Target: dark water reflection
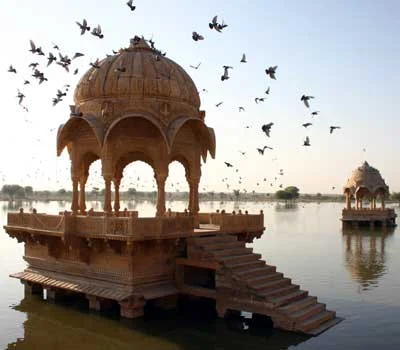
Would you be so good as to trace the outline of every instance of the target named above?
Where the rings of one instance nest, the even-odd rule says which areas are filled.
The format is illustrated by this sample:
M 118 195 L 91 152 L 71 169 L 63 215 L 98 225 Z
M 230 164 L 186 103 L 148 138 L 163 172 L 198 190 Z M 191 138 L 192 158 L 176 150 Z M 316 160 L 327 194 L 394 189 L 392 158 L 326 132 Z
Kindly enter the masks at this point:
M 343 229 L 343 239 L 345 243 L 345 256 L 346 266 L 350 273 L 352 279 L 356 281 L 360 284 L 360 288 L 365 291 L 377 287 L 381 277 L 387 273 L 385 247 L 386 240 L 392 236 L 395 229 L 389 228 L 385 230 L 380 229 L 376 230 L 370 229 Z
M 295 334 L 282 332 L 271 329 L 269 324 L 264 325 L 260 324 L 256 325 L 242 316 L 233 317 L 225 321 L 215 318 L 214 312 L 210 312 L 204 305 L 195 305 L 191 304 L 190 313 L 182 309 L 178 312 L 160 313 L 148 312 L 146 317 L 132 321 L 116 319 L 113 315 L 99 315 L 83 311 L 81 305 L 79 309 L 71 305 L 50 304 L 34 296 L 26 296 L 14 309 L 25 314 L 27 318 L 23 325 L 24 331 L 23 337 L 7 345 L 7 349 L 19 349 L 23 350 L 36 349 L 123 349 L 255 349 L 263 348 L 274 349 L 283 349 L 293 345 L 298 345 L 310 337 Z

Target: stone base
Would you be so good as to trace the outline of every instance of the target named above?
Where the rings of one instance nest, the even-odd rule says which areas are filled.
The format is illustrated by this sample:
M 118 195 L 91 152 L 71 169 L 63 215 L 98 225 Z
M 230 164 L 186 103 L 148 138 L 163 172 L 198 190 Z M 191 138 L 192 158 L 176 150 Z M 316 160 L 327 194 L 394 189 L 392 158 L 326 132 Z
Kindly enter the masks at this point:
M 144 306 L 146 302 L 144 298 L 138 297 L 131 297 L 127 299 L 119 302 L 120 308 L 120 316 L 126 318 L 131 319 L 141 317 L 144 315 Z
M 26 281 L 24 283 L 23 281 L 24 287 L 25 295 L 38 295 L 43 296 L 43 289 L 42 285 L 33 283 L 30 283 Z

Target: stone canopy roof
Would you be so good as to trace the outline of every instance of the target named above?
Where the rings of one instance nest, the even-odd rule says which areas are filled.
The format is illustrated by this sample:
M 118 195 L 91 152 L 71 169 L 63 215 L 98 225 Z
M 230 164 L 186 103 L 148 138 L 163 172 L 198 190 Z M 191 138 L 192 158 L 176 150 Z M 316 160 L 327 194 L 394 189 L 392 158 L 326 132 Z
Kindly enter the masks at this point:
M 357 168 L 353 171 L 351 176 L 348 180 L 344 188 L 344 193 L 349 192 L 352 194 L 354 194 L 361 189 L 365 189 L 372 194 L 376 194 L 378 190 L 386 194 L 389 192 L 389 188 L 386 184 L 379 171 L 375 168 L 371 166 L 365 161 L 361 166 Z

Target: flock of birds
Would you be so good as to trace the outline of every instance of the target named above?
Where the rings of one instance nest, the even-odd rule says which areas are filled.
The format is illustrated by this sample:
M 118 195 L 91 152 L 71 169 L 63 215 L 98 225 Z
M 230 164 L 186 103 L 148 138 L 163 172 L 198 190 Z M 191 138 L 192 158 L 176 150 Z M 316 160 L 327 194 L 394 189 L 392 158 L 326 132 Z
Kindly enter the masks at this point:
M 32 71 L 31 77 L 37 80 L 39 85 L 48 81 L 43 68 L 48 67 L 54 63 L 59 66 L 68 73 L 72 70 L 73 75 L 77 75 L 80 69 L 76 67 L 73 70 L 71 67 L 75 60 L 86 55 L 80 52 L 76 52 L 69 57 L 69 55 L 61 53 L 59 46 L 53 43 L 53 52 L 48 52 L 47 57 L 41 47 L 36 45 L 34 41 L 30 39 L 30 47 L 29 51 L 37 58 L 42 57 L 44 62 L 31 62 L 28 66 Z M 89 32 L 95 38 L 103 39 L 104 35 L 100 25 L 90 26 L 84 18 L 81 22 L 76 22 L 80 35 L 84 35 Z M 209 29 L 221 33 L 229 26 L 224 21 L 218 22 L 218 16 L 214 16 L 209 24 Z M 53 106 L 57 105 L 68 93 L 70 85 L 66 83 L 61 89 L 57 89 L 52 101 Z M 151 39 L 147 41 L 154 53 L 154 60 L 159 61 L 167 54 L 156 48 L 154 41 Z M 265 69 L 265 73 L 268 78 L 272 80 L 276 80 L 278 66 L 274 65 Z M 24 104 L 25 94 L 21 92 L 22 88 L 17 90 L 17 95 L 18 103 L 24 110 L 28 112 L 28 108 Z M 272 121 L 261 126 L 261 130 L 269 139 L 274 124 Z M 235 67 L 224 65 L 221 80 L 223 82 L 230 79 L 229 72 Z M 268 86 L 263 97 L 255 97 L 254 102 L 258 104 L 266 101 L 272 89 Z M 315 97 L 303 94 L 300 99 L 306 108 L 310 108 L 310 101 Z M 263 156 L 266 150 L 273 150 L 274 148 L 266 145 L 256 148 L 259 155 Z M 204 36 L 193 30 L 192 38 L 195 42 L 204 40 Z M 101 69 L 99 58 L 94 61 L 89 63 L 92 68 L 97 69 Z M 120 74 L 126 71 L 126 67 L 120 66 L 115 69 L 115 74 Z M 126 4 L 132 12 L 137 8 L 133 4 L 133 0 L 129 0 Z M 310 138 L 307 135 L 302 145 L 307 147 L 311 146 Z M 7 71 L 12 74 L 18 74 L 17 70 L 12 64 Z M 247 64 L 247 57 L 244 52 L 240 60 L 240 64 Z M 22 81 L 24 86 L 31 84 L 31 79 L 25 77 Z M 190 65 L 190 68 L 197 70 L 201 67 L 201 62 L 196 65 Z M 311 122 L 307 122 L 301 125 L 306 129 L 314 124 Z M 341 127 L 332 125 L 330 128 L 330 135 L 335 130 Z M 225 161 L 224 163 L 229 169 L 234 167 L 232 163 Z M 319 115 L 320 111 L 313 111 L 310 116 L 315 117 Z M 244 106 L 238 106 L 239 112 L 245 112 Z M 141 38 L 137 36 L 134 39 L 134 43 L 139 43 Z M 215 105 L 217 107 L 222 106 L 223 100 Z M 283 176 L 283 169 L 280 169 L 278 175 Z M 238 185 L 242 183 L 243 179 L 239 177 Z M 120 52 L 112 50 L 114 56 Z M 247 152 L 239 151 L 244 157 Z M 198 92 L 207 92 L 206 88 Z M 223 182 L 227 182 L 227 178 L 222 178 Z M 75 115 L 74 110 L 70 114 Z M 278 187 L 283 188 L 282 183 Z M 240 170 L 236 168 L 236 173 Z M 275 177 L 276 182 L 279 177 Z M 266 177 L 263 182 L 267 182 Z M 257 186 L 261 185 L 258 181 Z M 269 185 L 273 186 L 272 181 Z M 229 190 L 229 183 L 227 187 Z

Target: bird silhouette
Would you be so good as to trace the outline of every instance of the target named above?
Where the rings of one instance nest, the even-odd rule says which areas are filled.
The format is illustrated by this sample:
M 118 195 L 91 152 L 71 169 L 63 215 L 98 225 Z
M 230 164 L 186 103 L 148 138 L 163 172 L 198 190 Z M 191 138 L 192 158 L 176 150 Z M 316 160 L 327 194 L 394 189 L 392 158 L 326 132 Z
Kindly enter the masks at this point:
M 307 128 L 307 127 L 312 125 L 313 124 L 308 122 L 301 125 L 306 128 Z
M 238 107 L 239 111 L 240 112 L 245 111 L 244 107 L 240 107 L 242 106 Z
M 304 141 L 303 146 L 310 146 L 310 140 L 308 136 L 306 136 L 306 139 Z
M 30 84 L 30 81 L 26 80 L 24 80 L 24 85 L 26 85 Z
M 234 166 L 230 163 L 226 162 L 224 162 L 227 167 L 232 167 Z
M 209 23 L 209 27 L 210 29 L 214 29 L 219 32 L 221 33 L 223 29 L 227 27 L 228 25 L 223 22 L 220 25 L 218 22 L 218 15 L 214 16 L 211 23 Z
M 271 122 L 270 123 L 262 125 L 262 127 L 261 128 L 264 133 L 269 137 L 270 137 L 271 128 L 274 124 L 275 123 Z
M 10 64 L 8 71 L 8 72 L 13 73 L 15 73 L 16 75 L 17 72 L 15 68 L 11 65 Z
M 229 79 L 230 77 L 228 76 L 229 72 L 228 71 L 229 69 L 233 69 L 233 67 L 229 66 L 223 66 L 224 72 L 222 76 L 221 75 L 221 80 L 223 81 Z
M 263 148 L 257 148 L 258 153 L 262 155 L 264 155 L 264 151 L 267 149 L 269 149 L 273 150 L 273 148 L 268 146 L 264 146 Z
M 276 80 L 276 75 L 275 77 L 276 71 L 276 70 L 278 67 L 279 66 L 275 66 L 273 67 L 269 67 L 269 68 L 265 70 L 266 74 L 272 79 Z
M 223 103 L 223 101 L 222 101 L 218 103 L 214 106 L 218 107 L 222 105 Z
M 201 62 L 196 65 L 197 66 L 190 65 L 190 68 L 196 69 L 196 70 L 200 67 L 201 63 Z
M 77 52 L 76 52 L 72 58 L 72 60 L 76 59 L 77 58 L 82 57 L 85 55 L 83 53 Z
M 73 75 L 74 75 L 78 74 L 79 70 L 78 68 L 74 70 Z
M 93 28 L 91 33 L 92 35 L 100 38 L 101 39 L 105 38 L 104 37 L 103 33 L 102 35 L 102 30 L 100 25 L 96 26 L 98 27 Z
M 82 24 L 78 22 L 75 23 L 79 26 L 79 27 L 81 30 L 81 35 L 85 34 L 86 31 L 90 31 L 90 28 L 87 24 L 87 23 L 86 19 L 83 19 Z
M 36 67 L 40 64 L 38 63 L 30 63 L 28 67 L 31 67 L 33 71 L 35 68 L 36 70 Z
M 247 63 L 246 56 L 244 52 L 243 54 L 240 62 L 243 63 Z
M 204 37 L 196 32 L 194 32 L 196 31 L 192 32 L 192 39 L 195 41 L 204 40 Z
M 90 62 L 90 66 L 91 66 L 96 69 L 100 69 L 99 63 L 99 59 L 95 59 L 97 60 L 94 62 Z
M 17 98 L 19 99 L 19 104 L 20 106 L 22 102 L 25 97 L 25 95 L 18 90 Z
M 335 129 L 339 129 L 342 127 L 338 126 L 330 126 L 330 134 L 332 134 Z
M 132 11 L 134 11 L 136 8 L 136 6 L 133 6 L 133 0 L 129 0 L 126 4 L 130 9 Z
M 265 94 L 269 95 L 270 91 L 270 87 L 269 86 L 265 92 Z
M 255 98 L 255 102 L 258 104 L 260 102 L 264 102 L 265 100 L 265 98 Z
M 321 111 L 314 111 L 310 114 L 313 116 L 317 116 L 320 112 Z
M 243 156 L 247 153 L 239 150 L 239 151 Z
M 310 107 L 309 102 L 310 99 L 314 99 L 314 97 L 312 96 L 308 96 L 303 94 L 301 98 L 301 100 L 308 109 Z
M 47 67 L 48 66 L 52 63 L 52 62 L 57 60 L 57 58 L 50 52 L 48 58 L 47 57 L 48 61 Z

